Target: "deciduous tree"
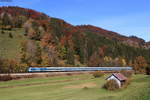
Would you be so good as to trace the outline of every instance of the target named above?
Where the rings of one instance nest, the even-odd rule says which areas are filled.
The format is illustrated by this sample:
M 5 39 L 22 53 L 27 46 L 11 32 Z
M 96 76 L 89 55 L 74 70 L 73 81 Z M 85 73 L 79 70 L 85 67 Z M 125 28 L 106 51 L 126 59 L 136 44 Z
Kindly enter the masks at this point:
M 134 64 L 133 67 L 134 65 L 134 70 L 138 73 L 145 73 L 146 69 L 148 65 L 147 62 L 144 57 L 140 56 L 136 57 L 136 59 L 134 60 Z

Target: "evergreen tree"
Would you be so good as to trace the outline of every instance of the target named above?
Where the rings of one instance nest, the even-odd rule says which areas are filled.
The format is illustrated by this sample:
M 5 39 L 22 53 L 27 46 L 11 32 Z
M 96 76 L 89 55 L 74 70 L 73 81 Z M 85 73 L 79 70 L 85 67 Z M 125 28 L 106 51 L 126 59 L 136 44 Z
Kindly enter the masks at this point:
M 42 53 L 40 45 L 37 43 L 36 46 L 35 59 L 36 64 L 41 64 L 42 62 Z
M 67 56 L 66 54 L 67 58 L 66 56 L 67 60 L 67 64 L 75 65 L 73 64 L 75 64 L 74 59 L 75 59 L 74 54 L 74 52 L 72 48 L 67 48 Z
M 6 26 L 9 25 L 11 26 L 12 25 L 12 21 L 10 17 L 7 13 L 4 13 L 2 17 L 2 25 Z
M 67 46 L 66 44 L 67 50 L 66 58 L 67 60 L 67 64 L 75 65 L 73 64 L 75 64 L 74 60 L 75 60 L 73 46 L 72 45 L 72 41 L 70 40 L 68 41 L 67 42 Z
M 58 48 L 59 58 L 64 60 L 65 59 L 66 59 L 67 50 L 66 47 L 60 44 L 58 44 Z

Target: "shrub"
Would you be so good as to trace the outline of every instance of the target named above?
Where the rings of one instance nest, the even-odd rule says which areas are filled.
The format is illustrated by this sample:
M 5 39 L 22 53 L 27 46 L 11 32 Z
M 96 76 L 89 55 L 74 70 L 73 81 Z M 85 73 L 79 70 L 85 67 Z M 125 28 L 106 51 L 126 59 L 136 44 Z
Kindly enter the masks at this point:
M 119 89 L 119 86 L 115 80 L 111 80 L 107 81 L 104 85 L 104 88 L 108 90 L 113 91 Z
M 146 74 L 149 75 L 150 75 L 150 66 L 146 68 Z
M 9 75 L 6 75 L 0 76 L 0 81 L 8 81 L 14 79 L 10 76 L 12 75 L 7 74 Z
M 72 76 L 72 73 L 66 73 L 67 76 Z
M 127 88 L 127 86 L 131 83 L 131 79 L 129 79 L 131 78 L 127 79 L 125 83 L 123 84 L 123 88 Z
M 9 33 L 9 38 L 13 38 L 13 37 L 12 33 Z
M 1 34 L 5 34 L 5 33 L 2 29 Z
M 130 78 L 132 76 L 133 72 L 132 71 L 128 71 L 122 70 L 120 73 L 124 75 L 125 77 Z
M 83 89 L 85 90 L 89 89 L 89 88 L 85 86 Z
M 95 78 L 101 77 L 104 76 L 104 73 L 100 72 L 101 71 L 97 71 L 92 73 Z

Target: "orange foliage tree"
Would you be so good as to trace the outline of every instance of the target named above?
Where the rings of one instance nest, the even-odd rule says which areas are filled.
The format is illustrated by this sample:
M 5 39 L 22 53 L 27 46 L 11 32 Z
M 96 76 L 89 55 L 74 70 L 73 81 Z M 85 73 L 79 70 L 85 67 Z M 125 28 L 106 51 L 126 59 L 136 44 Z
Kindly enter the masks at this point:
M 133 66 L 136 73 L 145 73 L 146 69 L 148 65 L 148 64 L 144 57 L 140 56 L 136 57 L 136 59 L 134 61 L 134 62 Z

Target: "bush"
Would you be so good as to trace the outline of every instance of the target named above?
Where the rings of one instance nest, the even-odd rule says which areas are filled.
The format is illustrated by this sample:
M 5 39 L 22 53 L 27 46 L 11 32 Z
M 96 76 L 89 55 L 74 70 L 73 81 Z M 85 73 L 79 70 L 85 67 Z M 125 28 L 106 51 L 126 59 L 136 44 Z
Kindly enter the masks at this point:
M 8 81 L 14 79 L 10 76 L 12 75 L 7 74 L 9 75 L 6 75 L 0 76 L 0 81 Z
M 146 68 L 146 74 L 149 75 L 150 75 L 150 66 Z
M 101 77 L 104 76 L 104 73 L 100 72 L 101 71 L 97 71 L 92 73 L 95 78 Z
M 111 80 L 107 81 L 104 85 L 104 88 L 108 90 L 113 91 L 119 89 L 119 86 L 115 80 Z
M 123 84 L 123 88 L 127 88 L 127 86 L 131 83 L 131 79 L 129 79 L 131 78 L 127 79 L 125 83 Z
M 89 89 L 89 88 L 85 86 L 83 89 L 85 90 Z
M 133 72 L 132 71 L 128 71 L 122 70 L 120 73 L 124 75 L 125 77 L 130 78 L 132 76 Z
M 5 33 L 2 29 L 1 34 L 5 34 Z

